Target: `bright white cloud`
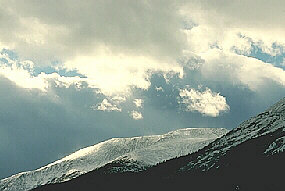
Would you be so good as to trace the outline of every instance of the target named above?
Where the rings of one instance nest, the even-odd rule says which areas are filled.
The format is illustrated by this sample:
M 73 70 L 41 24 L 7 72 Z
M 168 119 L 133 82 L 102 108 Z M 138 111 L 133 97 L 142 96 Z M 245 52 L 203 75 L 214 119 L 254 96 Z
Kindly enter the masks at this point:
M 285 18 L 285 13 L 283 8 L 285 5 L 284 1 L 278 0 L 267 1 L 265 0 L 248 0 L 230 1 L 224 0 L 212 1 L 208 0 L 200 1 L 193 0 L 191 1 L 187 1 L 184 6 L 181 7 L 180 13 L 196 24 L 212 29 L 210 28 L 216 29 L 218 37 L 222 36 L 224 32 L 235 31 L 239 31 L 246 36 L 248 35 L 255 40 L 261 40 L 265 42 L 265 44 L 272 44 L 272 42 L 279 42 L 284 44 L 285 40 L 285 28 L 283 23 L 282 23 Z M 209 31 L 211 36 L 213 32 Z
M 32 75 L 34 68 L 34 63 L 31 61 L 20 61 L 11 59 L 8 54 L 4 53 L 0 53 L 0 59 L 4 59 L 0 62 L 0 75 L 1 75 L 13 82 L 18 86 L 23 88 L 32 89 L 38 89 L 42 91 L 43 92 L 47 92 L 49 85 L 50 82 L 54 82 L 56 86 L 61 87 L 65 87 L 67 88 L 72 85 L 76 85 L 79 89 L 81 84 L 81 83 L 86 80 L 79 77 L 68 77 L 60 76 L 59 74 L 55 73 L 47 74 L 43 72 L 36 76 Z
M 10 67 L 4 66 L 0 66 L 0 74 L 7 78 L 11 81 L 15 82 L 16 84 L 17 85 L 23 88 L 34 89 L 38 89 L 42 91 L 46 91 L 48 84 L 44 79 L 37 77 L 35 77 L 31 76 L 29 72 L 20 67 L 16 67 L 14 66 Z
M 119 107 L 113 103 L 109 102 L 108 99 L 103 99 L 103 101 L 99 104 L 95 106 L 90 107 L 95 110 L 104 111 L 109 111 L 107 112 L 113 111 L 117 111 L 121 112 L 122 110 L 121 108 L 117 108 Z
M 45 80 L 39 77 L 35 77 L 31 75 L 30 71 L 33 67 L 33 63 L 30 61 L 17 62 L 17 61 L 10 59 L 9 55 L 4 53 L 0 53 L 0 58 L 5 61 L 0 61 L 0 75 L 1 75 L 12 81 L 17 85 L 23 88 L 25 88 L 34 89 L 32 88 L 38 89 L 42 91 L 46 91 L 48 84 Z
M 141 99 L 134 99 L 133 102 L 137 108 L 142 108 L 143 100 Z
M 143 119 L 142 113 L 141 113 L 137 111 L 131 111 L 130 115 L 134 120 L 138 120 Z
M 207 52 L 201 55 L 205 62 L 201 68 L 201 72 L 204 77 L 216 81 L 226 81 L 230 82 L 234 84 L 242 84 L 247 85 L 250 89 L 255 91 L 263 87 L 266 81 L 270 80 L 275 82 L 280 85 L 285 86 L 285 72 L 282 68 L 275 67 L 271 64 L 263 62 L 257 59 L 232 53 L 226 52 L 216 49 L 212 49 Z
M 195 89 L 189 89 L 191 90 L 185 89 L 181 89 L 179 94 L 181 98 L 181 102 L 179 102 L 185 106 L 185 111 L 197 111 L 207 116 L 215 117 L 219 116 L 220 112 L 228 111 L 231 108 L 227 105 L 226 101 L 226 98 L 222 96 L 218 93 L 213 92 L 209 89 L 207 89 L 203 92 L 196 91 Z
M 160 72 L 167 73 L 171 72 L 174 73 L 178 73 L 182 77 L 183 73 L 183 69 L 179 64 L 174 61 L 170 62 L 164 62 L 164 60 L 156 60 L 148 57 L 142 56 L 133 56 L 124 54 L 116 55 L 107 50 L 105 50 L 100 53 L 97 53 L 97 56 L 79 56 L 75 59 L 66 62 L 65 67 L 72 70 L 76 69 L 80 73 L 86 76 L 86 80 L 91 88 L 99 88 L 102 92 L 104 94 L 108 96 L 129 94 L 130 89 L 133 87 L 144 89 L 147 89 L 150 85 L 149 79 L 152 74 L 156 72 Z

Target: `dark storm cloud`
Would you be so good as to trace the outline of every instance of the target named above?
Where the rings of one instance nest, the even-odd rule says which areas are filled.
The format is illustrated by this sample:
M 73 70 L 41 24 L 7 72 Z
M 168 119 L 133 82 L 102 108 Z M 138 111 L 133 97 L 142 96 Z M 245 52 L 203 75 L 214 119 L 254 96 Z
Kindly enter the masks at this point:
M 36 56 L 46 58 L 61 59 L 75 54 L 91 52 L 102 46 L 106 46 L 113 51 L 135 53 L 141 55 L 145 54 L 155 56 L 163 57 L 176 56 L 180 54 L 185 40 L 183 34 L 180 30 L 181 25 L 178 13 L 177 15 L 178 4 L 173 1 L 150 1 L 146 0 L 142 1 L 122 0 L 117 1 L 109 0 L 90 0 L 78 2 L 74 0 L 50 1 L 35 1 L 31 0 L 9 1 L 4 0 L 0 2 L 0 33 L 0 42 L 8 44 L 12 44 L 21 55 L 25 57 L 30 54 L 31 58 Z M 25 47 L 29 47 L 29 49 L 22 49 Z

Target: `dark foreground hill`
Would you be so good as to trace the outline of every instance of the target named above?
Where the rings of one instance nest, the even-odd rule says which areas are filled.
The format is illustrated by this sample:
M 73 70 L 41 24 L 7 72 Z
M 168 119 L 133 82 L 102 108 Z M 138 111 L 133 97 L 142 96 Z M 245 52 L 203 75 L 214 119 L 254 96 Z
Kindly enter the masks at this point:
M 189 190 L 197 191 L 204 190 L 222 191 L 223 190 L 232 191 L 236 190 L 247 191 L 285 191 L 285 186 L 284 182 L 285 164 L 285 99 L 282 100 L 264 112 L 242 123 L 241 125 L 197 152 L 181 157 L 170 160 L 140 172 L 134 172 L 135 164 L 127 161 L 117 161 L 106 165 L 96 170 L 64 183 L 47 185 L 36 189 L 36 191 L 90 190 Z

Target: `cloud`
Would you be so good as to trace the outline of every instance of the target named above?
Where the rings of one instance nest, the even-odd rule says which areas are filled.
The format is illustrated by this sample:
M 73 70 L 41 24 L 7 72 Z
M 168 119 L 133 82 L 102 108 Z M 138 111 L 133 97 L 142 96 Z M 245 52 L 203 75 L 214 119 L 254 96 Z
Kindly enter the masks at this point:
M 283 2 L 273 0 L 270 4 L 266 1 L 248 1 L 228 2 L 220 0 L 215 3 L 208 1 L 149 1 L 133 1 L 129 0 L 115 1 L 109 0 L 96 2 L 89 0 L 79 3 L 75 0 L 47 1 L 15 1 L 1 0 L 0 43 L 15 50 L 22 57 L 31 60 L 38 65 L 50 65 L 51 61 L 60 61 L 66 70 L 76 70 L 86 77 L 85 81 L 92 88 L 100 89 L 106 96 L 127 95 L 133 87 L 144 89 L 150 88 L 150 76 L 156 72 L 163 72 L 166 78 L 171 77 L 176 74 L 183 78 L 183 66 L 194 70 L 200 68 L 204 61 L 201 57 L 212 49 L 219 49 L 226 55 L 230 53 L 249 54 L 253 45 L 258 45 L 263 51 L 273 55 L 278 53 L 277 49 L 272 46 L 275 42 L 279 46 L 285 46 L 284 28 L 281 21 L 285 16 L 282 6 Z
M 0 43 L 17 52 L 21 58 L 31 60 L 38 66 L 49 66 L 52 61 L 60 61 L 67 70 L 75 70 L 87 77 L 86 81 L 91 88 L 98 88 L 106 95 L 129 94 L 130 88 L 135 87 L 145 89 L 149 87 L 149 78 L 152 72 L 168 72 L 181 73 L 182 69 L 176 62 L 176 58 L 181 55 L 185 42 L 185 35 L 181 30 L 181 19 L 177 11 L 181 2 L 165 1 L 139 1 L 125 0 L 117 1 L 111 0 L 97 1 L 89 0 L 79 3 L 75 0 L 47 1 L 15 1 L 1 0 L 0 5 Z
M 266 87 L 268 81 L 272 81 L 285 87 L 285 71 L 281 68 L 276 67 L 269 63 L 265 63 L 257 59 L 245 56 L 232 53 L 224 52 L 220 50 L 216 49 L 212 49 L 202 55 L 202 58 L 206 61 L 201 67 L 201 74 L 207 79 L 211 79 L 215 81 L 227 81 L 233 84 L 240 84 L 247 85 L 251 90 L 256 91 Z
M 143 119 L 142 113 L 141 113 L 137 111 L 131 111 L 130 115 L 134 120 L 138 120 Z
M 156 72 L 170 73 L 174 73 L 183 74 L 183 70 L 181 66 L 174 61 L 170 62 L 165 62 L 162 60 L 156 60 L 148 57 L 142 56 L 135 56 L 124 54 L 123 52 L 119 55 L 114 54 L 107 50 L 105 50 L 100 53 L 96 53 L 92 56 L 79 56 L 72 60 L 66 62 L 64 65 L 68 70 L 76 70 L 80 73 L 86 76 L 86 80 L 90 88 L 99 88 L 104 94 L 109 96 L 114 95 L 129 95 L 132 87 L 147 89 L 150 85 L 149 79 L 152 74 Z
M 113 102 L 117 104 L 120 104 L 125 102 L 126 101 L 126 97 L 118 96 L 114 96 L 111 98 L 112 102 Z
M 79 89 L 81 84 L 85 79 L 77 76 L 73 77 L 69 77 L 61 76 L 57 73 L 53 73 L 49 74 L 42 72 L 36 76 L 32 73 L 34 73 L 34 62 L 27 60 L 21 61 L 16 58 L 12 58 L 9 54 L 4 51 L 0 51 L 0 74 L 11 81 L 13 81 L 17 86 L 28 89 L 37 89 L 43 92 L 47 92 L 51 82 L 54 82 L 56 86 L 69 88 L 72 85 L 76 85 Z
M 117 111 L 121 112 L 122 110 L 122 109 L 117 107 L 115 104 L 109 102 L 108 99 L 103 99 L 103 101 L 99 104 L 95 106 L 90 107 L 95 110 L 104 111 L 109 111 L 107 112 L 113 111 Z
M 2 75 L 10 80 L 14 82 L 19 86 L 25 88 L 33 88 L 38 89 L 42 91 L 46 91 L 47 86 L 48 88 L 48 83 L 43 79 L 39 77 L 36 77 L 32 76 L 30 72 L 33 68 L 33 62 L 29 61 L 18 62 L 15 60 L 13 60 L 9 57 L 10 56 L 2 51 L 0 54 L 0 75 Z
M 214 29 L 218 32 L 217 37 L 223 36 L 225 31 L 226 34 L 230 31 L 239 31 L 245 34 L 250 36 L 254 39 L 258 39 L 264 41 L 265 44 L 272 44 L 272 42 L 281 42 L 284 46 L 285 38 L 284 32 L 285 28 L 281 21 L 285 19 L 285 13 L 283 8 L 285 5 L 284 1 L 278 0 L 267 1 L 265 0 L 247 0 L 233 1 L 229 2 L 225 0 L 219 0 L 214 2 L 208 0 L 198 1 L 194 0 L 192 1 L 187 1 L 188 6 L 186 5 L 182 7 L 181 13 L 185 15 L 193 22 L 199 25 L 207 26 L 208 29 Z
M 48 86 L 47 82 L 43 79 L 38 77 L 34 77 L 30 75 L 30 73 L 21 67 L 22 66 L 18 67 L 14 65 L 10 67 L 1 65 L 3 66 L 0 66 L 0 74 L 4 76 L 10 80 L 14 82 L 19 86 L 23 88 L 34 89 L 38 89 L 42 91 L 46 91 L 47 86 Z
M 141 99 L 134 99 L 133 102 L 137 108 L 142 108 L 143 100 Z
M 181 89 L 179 94 L 181 98 L 182 99 L 180 103 L 184 105 L 186 111 L 197 111 L 207 116 L 215 117 L 219 116 L 220 112 L 224 111 L 228 111 L 230 107 L 228 106 L 226 102 L 226 98 L 222 96 L 218 93 L 213 92 L 209 89 L 207 89 L 203 92 L 196 91 L 195 89 L 189 89 L 191 90 L 185 89 Z
M 123 50 L 136 55 L 148 55 L 156 57 L 171 57 L 179 54 L 183 46 L 184 38 L 179 28 L 180 24 L 179 20 L 179 16 L 176 12 L 179 4 L 169 0 L 163 1 L 139 1 L 123 0 L 119 1 L 107 0 L 98 0 L 100 1 L 87 0 L 79 3 L 74 0 L 48 1 L 40 1 L 26 0 L 14 1 L 2 0 L 1 5 L 0 40 L 5 43 L 15 48 L 25 55 L 29 55 L 41 57 L 46 53 L 46 58 L 65 58 L 84 53 L 97 51 L 103 44 L 115 52 L 120 52 Z M 30 49 L 23 49 L 26 45 Z
M 249 86 L 252 90 L 257 91 L 265 88 L 269 81 L 273 81 L 278 84 L 284 85 L 284 70 L 274 66 L 274 63 L 267 63 L 257 60 L 261 58 L 255 52 L 258 48 L 262 54 L 267 54 L 273 57 L 284 55 L 285 39 L 285 28 L 281 20 L 285 18 L 285 13 L 282 7 L 284 2 L 279 0 L 267 1 L 257 1 L 253 0 L 249 1 L 244 0 L 231 2 L 220 0 L 214 2 L 210 1 L 194 1 L 186 1 L 185 5 L 181 7 L 180 12 L 184 19 L 190 23 L 192 23 L 192 27 L 188 28 L 184 31 L 187 37 L 187 50 L 193 54 L 201 58 L 200 65 L 196 65 L 201 71 L 205 78 L 215 81 L 228 81 L 234 84 L 241 84 Z

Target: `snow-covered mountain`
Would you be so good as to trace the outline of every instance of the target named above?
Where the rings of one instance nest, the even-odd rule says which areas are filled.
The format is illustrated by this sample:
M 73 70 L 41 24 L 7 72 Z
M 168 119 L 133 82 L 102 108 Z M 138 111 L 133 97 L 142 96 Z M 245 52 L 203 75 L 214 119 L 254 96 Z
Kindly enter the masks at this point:
M 204 147 L 214 140 L 220 137 L 228 132 L 228 130 L 221 128 L 187 128 L 170 132 L 163 135 L 158 135 L 127 138 L 114 138 L 80 150 L 59 160 L 33 171 L 29 171 L 20 173 L 4 179 L 0 180 L 0 191 L 20 191 L 29 190 L 38 186 L 53 183 L 57 183 L 67 181 L 80 175 L 88 172 L 114 161 L 134 161 L 134 164 L 139 167 L 133 170 L 143 169 L 148 166 L 154 165 L 162 161 L 192 153 Z
M 277 103 L 264 112 L 257 115 L 244 122 L 236 128 L 197 151 L 181 157 L 175 158 L 151 167 L 143 171 L 130 172 L 129 168 L 140 169 L 139 164 L 129 163 L 122 161 L 113 161 L 100 168 L 65 183 L 48 185 L 35 189 L 35 191 L 56 191 L 67 190 L 71 191 L 82 190 L 94 190 L 95 188 L 99 190 L 133 190 L 138 187 L 141 190 L 182 190 L 187 189 L 203 191 L 215 190 L 224 191 L 246 191 L 250 190 L 267 191 L 271 190 L 278 191 L 285 191 L 284 181 L 285 163 L 285 97 Z

